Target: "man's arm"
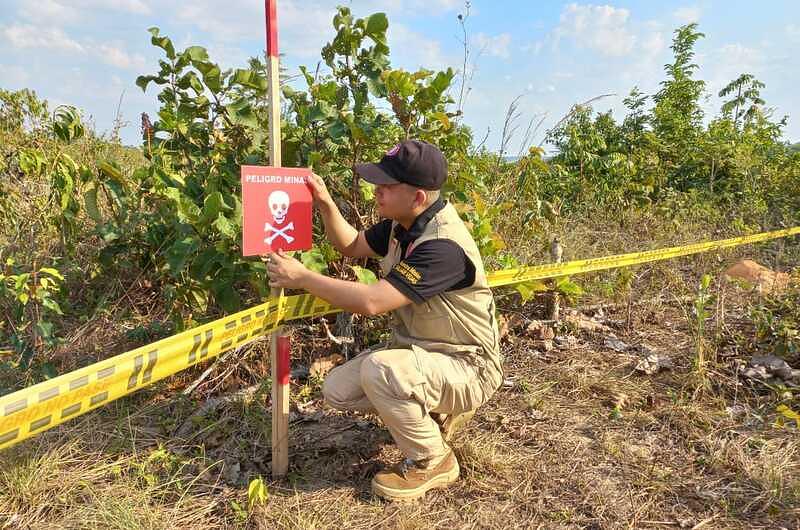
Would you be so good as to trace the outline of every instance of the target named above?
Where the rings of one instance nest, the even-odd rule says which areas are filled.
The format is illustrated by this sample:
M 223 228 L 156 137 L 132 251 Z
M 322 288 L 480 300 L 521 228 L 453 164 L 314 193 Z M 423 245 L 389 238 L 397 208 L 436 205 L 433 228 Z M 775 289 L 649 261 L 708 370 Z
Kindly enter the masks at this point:
M 387 281 L 383 279 L 374 284 L 365 284 L 331 278 L 306 269 L 299 261 L 287 255 L 282 250 L 275 254 L 271 254 L 268 267 L 271 287 L 303 289 L 346 311 L 366 315 L 374 315 L 390 311 L 411 303 L 410 299 Z
M 323 181 L 319 176 L 312 174 L 308 182 L 316 205 L 322 217 L 327 237 L 335 248 L 345 256 L 358 258 L 363 257 L 376 257 L 375 253 L 366 240 L 363 232 L 359 232 L 344 219 L 329 193 Z

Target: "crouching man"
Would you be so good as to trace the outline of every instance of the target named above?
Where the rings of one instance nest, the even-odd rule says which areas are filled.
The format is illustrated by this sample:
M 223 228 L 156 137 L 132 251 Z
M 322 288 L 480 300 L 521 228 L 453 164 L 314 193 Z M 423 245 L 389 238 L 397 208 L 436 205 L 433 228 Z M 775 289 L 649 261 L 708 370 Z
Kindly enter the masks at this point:
M 313 175 L 310 182 L 314 202 L 321 213 L 329 240 L 343 255 L 351 257 L 380 257 L 381 280 L 371 285 L 334 279 L 309 271 L 300 262 L 282 253 L 272 256 L 269 267 L 270 286 L 303 289 L 347 311 L 367 315 L 392 312 L 392 334 L 390 342 L 364 352 L 329 373 L 322 388 L 326 401 L 335 408 L 378 413 L 405 458 L 392 468 L 379 472 L 372 480 L 373 493 L 390 500 L 417 498 L 432 488 L 445 487 L 459 478 L 459 465 L 448 443 L 456 429 L 472 417 L 476 409 L 490 398 L 502 381 L 497 324 L 494 317 L 494 304 L 477 246 L 453 206 L 440 199 L 439 192 L 447 177 L 447 161 L 434 145 L 409 139 L 396 146 L 377 163 L 357 165 L 356 170 L 363 179 L 375 185 L 375 200 L 383 221 L 360 233 L 342 217 L 320 177 Z

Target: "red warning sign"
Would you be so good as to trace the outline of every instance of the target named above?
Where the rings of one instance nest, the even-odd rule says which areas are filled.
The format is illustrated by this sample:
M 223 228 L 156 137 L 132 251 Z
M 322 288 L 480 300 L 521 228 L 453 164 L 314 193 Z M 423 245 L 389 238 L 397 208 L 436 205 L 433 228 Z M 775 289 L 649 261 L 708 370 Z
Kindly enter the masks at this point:
M 279 249 L 288 250 L 306 250 L 312 247 L 312 196 L 307 184 L 311 171 L 305 168 L 290 168 L 259 166 L 241 166 L 243 220 L 243 256 L 268 254 Z

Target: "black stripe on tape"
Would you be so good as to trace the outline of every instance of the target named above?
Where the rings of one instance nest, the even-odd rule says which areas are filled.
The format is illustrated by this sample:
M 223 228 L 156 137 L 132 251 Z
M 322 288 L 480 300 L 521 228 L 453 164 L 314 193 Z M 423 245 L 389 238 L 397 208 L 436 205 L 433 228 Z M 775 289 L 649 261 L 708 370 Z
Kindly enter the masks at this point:
M 153 369 L 157 363 L 158 355 L 158 350 L 153 350 L 148 353 L 148 362 L 143 375 L 142 380 L 142 384 L 149 382 L 151 379 Z
M 213 329 L 210 329 L 205 332 L 205 340 L 202 347 L 200 354 L 201 358 L 203 358 L 207 356 L 209 352 L 209 346 L 213 338 L 214 333 Z
M 316 298 L 315 296 L 311 295 L 309 295 L 306 305 L 303 311 L 303 314 L 307 314 L 311 309 Z
M 99 370 L 97 374 L 97 379 L 103 379 L 112 375 L 115 373 L 115 366 L 109 366 L 109 367 Z
M 265 316 L 266 312 L 265 310 L 260 310 L 255 313 L 256 318 L 262 318 Z
M 194 363 L 196 356 L 196 354 L 200 346 L 201 342 L 201 334 L 194 334 L 193 339 L 194 343 L 188 355 L 188 363 Z
M 221 350 L 225 350 L 231 346 L 233 342 L 232 340 L 227 340 L 229 341 L 225 341 L 221 346 Z
M 27 398 L 24 398 L 5 406 L 5 416 L 8 416 L 14 413 L 24 409 L 27 407 Z
M 39 403 L 43 402 L 59 395 L 59 387 L 54 387 L 39 393 Z
M 248 323 L 252 318 L 252 316 L 251 315 L 247 315 L 241 318 L 241 323 L 244 324 Z
M 291 317 L 295 318 L 299 316 L 302 307 L 305 302 L 307 297 L 312 296 L 309 294 L 304 294 L 295 300 L 295 305 L 294 310 Z
M 70 384 L 70 391 L 80 388 L 88 384 L 88 375 L 86 375 L 71 381 Z
M 105 391 L 91 397 L 90 402 L 90 406 L 94 406 L 99 403 L 106 400 L 108 397 L 108 391 Z
M 248 334 L 246 333 L 241 335 L 237 338 L 237 342 L 241 342 L 247 339 L 248 338 Z
M 76 403 L 76 404 L 69 406 L 62 410 L 61 415 L 62 418 L 72 415 L 80 411 L 81 405 L 81 403 Z
M 233 328 L 236 327 L 236 321 L 234 320 L 226 323 L 225 324 L 225 329 L 228 330 Z
M 1 435 L 0 436 L 0 444 L 2 444 L 12 440 L 18 437 L 19 432 L 19 428 L 18 428 Z
M 52 414 L 47 416 L 39 419 L 31 423 L 29 430 L 32 431 L 39 429 L 49 424 L 51 421 Z
M 138 379 L 138 375 L 141 371 L 144 363 L 142 354 L 135 356 L 134 363 L 134 367 L 132 372 L 129 378 L 128 387 L 129 390 L 136 387 Z

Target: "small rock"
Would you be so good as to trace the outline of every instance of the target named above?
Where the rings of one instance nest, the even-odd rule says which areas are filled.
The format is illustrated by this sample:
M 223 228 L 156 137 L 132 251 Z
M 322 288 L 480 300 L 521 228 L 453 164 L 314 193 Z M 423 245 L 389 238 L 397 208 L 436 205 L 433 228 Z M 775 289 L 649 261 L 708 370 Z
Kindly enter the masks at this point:
M 514 387 L 516 383 L 514 379 L 508 378 L 503 380 L 502 387 L 505 388 L 509 388 L 509 389 Z
M 616 336 L 612 334 L 606 337 L 604 341 L 604 346 L 615 351 L 620 352 L 625 352 L 629 347 L 629 345 L 616 337 Z
M 664 369 L 671 369 L 673 366 L 671 359 L 663 354 L 651 353 L 636 363 L 635 370 L 642 372 L 648 375 L 652 375 Z
M 599 331 L 606 332 L 610 332 L 611 328 L 603 324 L 581 314 L 569 314 L 565 316 L 564 320 L 573 325 L 579 329 L 594 332 Z
M 526 331 L 528 335 L 537 340 L 552 340 L 555 336 L 554 330 L 551 326 L 544 324 L 540 321 L 534 320 L 527 326 Z
M 532 344 L 534 348 L 538 350 L 543 352 L 547 352 L 553 349 L 554 345 L 552 340 L 534 340 Z
M 793 370 L 791 366 L 780 357 L 773 355 L 755 355 L 750 360 L 747 367 L 743 372 L 744 376 L 751 379 L 765 380 L 774 377 L 781 379 L 785 381 L 790 381 L 795 378 L 800 374 L 800 370 Z
M 569 349 L 575 347 L 578 343 L 578 339 L 570 334 L 565 336 L 559 336 L 554 338 L 555 344 L 560 348 L 565 349 Z

